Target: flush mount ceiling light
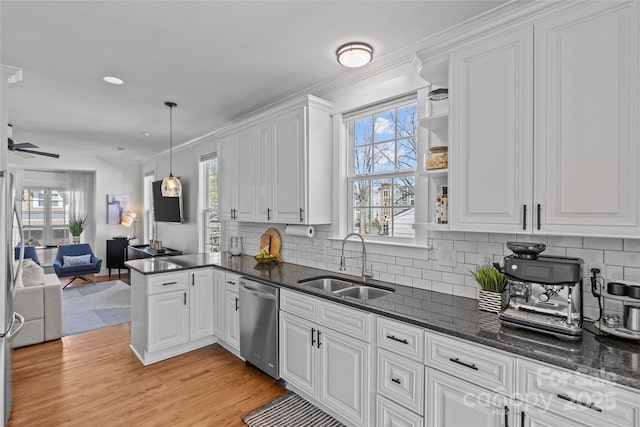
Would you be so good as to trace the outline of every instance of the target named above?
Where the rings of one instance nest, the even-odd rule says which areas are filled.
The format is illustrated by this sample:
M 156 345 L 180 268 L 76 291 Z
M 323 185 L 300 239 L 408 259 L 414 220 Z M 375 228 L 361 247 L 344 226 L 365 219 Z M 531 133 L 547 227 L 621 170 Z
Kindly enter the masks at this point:
M 172 175 L 172 114 L 173 108 L 177 107 L 177 104 L 173 102 L 167 102 L 163 103 L 170 109 L 170 172 L 169 176 L 162 181 L 161 190 L 163 197 L 180 197 L 182 188 L 180 180 Z
M 105 82 L 116 85 L 120 85 L 124 83 L 122 79 L 116 77 L 110 76 L 106 76 L 102 78 Z
M 140 133 L 142 136 L 147 137 L 151 136 L 152 134 L 153 133 L 146 131 L 144 131 Z
M 371 62 L 373 54 L 373 50 L 371 46 L 365 43 L 357 42 L 352 42 L 343 45 L 338 48 L 336 52 L 337 60 L 343 66 L 352 68 L 363 66 Z

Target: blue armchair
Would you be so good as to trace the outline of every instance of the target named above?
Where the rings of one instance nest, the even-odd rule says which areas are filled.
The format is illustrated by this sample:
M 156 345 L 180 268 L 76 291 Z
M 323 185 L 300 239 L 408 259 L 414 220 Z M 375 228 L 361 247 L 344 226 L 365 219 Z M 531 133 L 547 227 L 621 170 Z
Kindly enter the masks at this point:
M 24 259 L 32 259 L 36 264 L 40 265 L 40 263 L 37 255 L 35 246 L 24 245 Z M 15 259 L 19 258 L 20 251 L 20 247 L 15 247 L 14 251 Z
M 71 244 L 69 245 L 62 245 L 58 247 L 58 251 L 55 259 L 53 265 L 55 272 L 58 277 L 67 277 L 74 276 L 62 287 L 65 288 L 76 279 L 81 279 L 88 283 L 93 281 L 81 275 L 99 273 L 101 269 L 102 259 L 96 257 L 93 252 L 89 244 Z M 64 257 L 77 257 L 90 254 L 89 262 L 78 264 L 68 262 L 65 266 Z

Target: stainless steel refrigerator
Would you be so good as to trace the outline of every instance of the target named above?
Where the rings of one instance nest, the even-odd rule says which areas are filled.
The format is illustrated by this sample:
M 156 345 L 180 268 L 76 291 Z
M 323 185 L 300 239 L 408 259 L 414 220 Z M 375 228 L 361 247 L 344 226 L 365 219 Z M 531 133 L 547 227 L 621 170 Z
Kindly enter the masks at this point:
M 11 350 L 10 342 L 12 337 L 16 335 L 24 324 L 24 319 L 20 314 L 13 311 L 13 299 L 16 282 L 16 278 L 21 274 L 24 251 L 24 246 L 22 225 L 16 205 L 16 191 L 14 187 L 13 176 L 7 171 L 0 171 L 0 235 L 0 242 L 3 242 L 4 250 L 4 255 L 0 256 L 0 273 L 2 288 L 0 295 L 0 361 L 3 361 L 3 366 L 0 370 L 0 374 L 4 387 L 0 388 L 2 407 L 2 414 L 3 426 L 7 423 L 10 414 L 12 403 Z M 21 248 L 18 262 L 14 263 L 14 232 Z

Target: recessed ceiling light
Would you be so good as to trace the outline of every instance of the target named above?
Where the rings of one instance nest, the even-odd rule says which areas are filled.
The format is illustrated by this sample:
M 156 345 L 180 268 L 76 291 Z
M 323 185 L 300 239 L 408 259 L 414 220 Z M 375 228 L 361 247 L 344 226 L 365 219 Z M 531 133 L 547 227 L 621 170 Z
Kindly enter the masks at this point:
M 106 76 L 102 79 L 108 83 L 116 85 L 120 85 L 124 83 L 122 79 L 116 77 L 110 76 Z
M 140 133 L 142 136 L 147 137 L 151 136 L 152 134 L 153 133 L 146 131 L 144 131 Z
M 342 45 L 336 51 L 337 60 L 341 65 L 352 68 L 363 66 L 372 61 L 373 50 L 371 46 L 365 43 L 357 42 L 353 42 Z
M 123 151 L 127 149 L 123 147 L 122 147 L 117 147 L 118 152 L 119 151 Z

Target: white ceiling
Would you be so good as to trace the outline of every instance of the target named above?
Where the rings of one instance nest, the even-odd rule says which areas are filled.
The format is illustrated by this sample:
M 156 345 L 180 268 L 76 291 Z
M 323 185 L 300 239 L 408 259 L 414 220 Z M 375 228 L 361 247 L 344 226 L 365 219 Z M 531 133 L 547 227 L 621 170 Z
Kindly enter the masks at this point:
M 9 116 L 15 142 L 32 142 L 45 151 L 65 152 L 83 150 L 93 155 L 142 160 L 168 149 L 169 112 L 163 101 L 175 101 L 179 106 L 174 111 L 174 145 L 179 144 L 219 128 L 229 121 L 252 110 L 333 79 L 365 71 L 346 69 L 337 64 L 334 53 L 338 46 L 349 41 L 363 41 L 373 45 L 375 60 L 364 69 L 380 66 L 395 53 L 426 37 L 504 3 L 500 1 L 252 1 L 2 1 L 0 5 L 0 63 L 23 69 L 24 80 L 9 87 Z M 109 85 L 101 79 L 107 75 L 118 76 L 126 82 L 120 86 Z M 152 137 L 141 137 L 142 131 L 151 131 Z

